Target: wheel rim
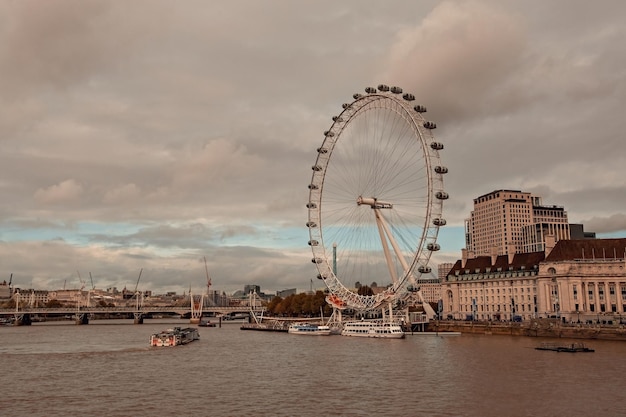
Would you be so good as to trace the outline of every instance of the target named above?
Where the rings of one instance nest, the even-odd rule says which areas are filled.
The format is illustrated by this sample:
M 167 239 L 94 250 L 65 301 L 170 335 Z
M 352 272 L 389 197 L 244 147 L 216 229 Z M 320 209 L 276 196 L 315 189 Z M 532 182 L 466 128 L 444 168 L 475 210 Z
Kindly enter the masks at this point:
M 412 105 L 412 94 L 400 95 L 401 89 L 394 87 L 395 93 L 380 85 L 378 89 L 368 88 L 365 95 L 355 94 L 353 102 L 343 105 L 343 111 L 333 119 L 331 127 L 325 132 L 313 170 L 308 203 L 310 243 L 319 275 L 330 291 L 329 301 L 336 307 L 362 310 L 373 309 L 386 302 L 393 302 L 405 293 L 421 275 L 430 273 L 428 265 L 432 252 L 438 249 L 436 242 L 439 227 L 445 222 L 441 216 L 443 201 L 448 196 L 443 191 L 443 175 L 448 171 L 439 163 L 439 151 L 444 147 L 434 139 L 432 132 L 435 125 L 423 118 L 424 107 Z M 365 286 L 376 282 L 378 289 L 375 295 L 359 294 L 358 284 Z

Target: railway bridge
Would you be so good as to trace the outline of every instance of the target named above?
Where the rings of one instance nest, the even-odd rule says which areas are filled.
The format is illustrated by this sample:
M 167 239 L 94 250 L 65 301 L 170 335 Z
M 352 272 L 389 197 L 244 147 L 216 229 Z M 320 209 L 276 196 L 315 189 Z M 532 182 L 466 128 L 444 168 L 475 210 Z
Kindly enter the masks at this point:
M 83 306 L 71 308 L 44 308 L 30 307 L 14 309 L 0 309 L 0 320 L 17 325 L 30 325 L 35 317 L 56 317 L 71 316 L 77 324 L 88 324 L 90 317 L 101 316 L 125 316 L 134 318 L 135 324 L 142 324 L 144 318 L 163 314 L 172 315 L 189 316 L 191 323 L 198 323 L 203 315 L 216 315 L 230 318 L 234 316 L 247 318 L 250 313 L 261 314 L 265 311 L 265 307 L 244 306 L 230 307 L 202 307 L 194 308 L 194 306 L 187 307 L 179 306 L 142 306 L 138 308 L 134 306 L 106 307 L 93 307 Z

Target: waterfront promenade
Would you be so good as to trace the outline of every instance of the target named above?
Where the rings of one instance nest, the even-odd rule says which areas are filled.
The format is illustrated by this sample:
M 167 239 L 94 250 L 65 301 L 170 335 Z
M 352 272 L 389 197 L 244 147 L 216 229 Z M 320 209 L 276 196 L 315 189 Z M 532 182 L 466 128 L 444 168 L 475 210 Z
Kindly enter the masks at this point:
M 607 340 L 626 341 L 626 325 L 622 324 L 580 323 L 564 323 L 557 319 L 543 319 L 539 318 L 526 322 L 467 321 L 431 321 L 428 326 L 428 331 L 455 331 L 470 334 L 503 335 L 514 336 L 567 338 L 576 339 L 588 339 Z

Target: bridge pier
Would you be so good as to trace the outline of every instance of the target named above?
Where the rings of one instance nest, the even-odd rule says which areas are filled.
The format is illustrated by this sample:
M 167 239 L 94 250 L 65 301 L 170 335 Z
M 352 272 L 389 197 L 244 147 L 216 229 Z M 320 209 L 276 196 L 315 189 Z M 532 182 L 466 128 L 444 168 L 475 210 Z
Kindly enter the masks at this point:
M 75 317 L 75 324 L 80 325 L 85 325 L 89 323 L 89 315 L 86 313 L 77 313 Z
M 31 315 L 29 314 L 15 314 L 14 319 L 14 325 L 17 326 L 23 326 L 30 325 L 32 324 Z
M 144 317 L 143 313 L 139 312 L 135 312 L 134 315 L 134 324 L 143 324 L 144 322 Z

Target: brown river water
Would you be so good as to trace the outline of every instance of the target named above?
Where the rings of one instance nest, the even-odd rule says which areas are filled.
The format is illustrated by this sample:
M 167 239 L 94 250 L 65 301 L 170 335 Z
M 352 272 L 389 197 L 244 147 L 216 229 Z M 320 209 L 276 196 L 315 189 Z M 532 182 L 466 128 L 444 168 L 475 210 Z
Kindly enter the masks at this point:
M 626 416 L 626 342 L 588 340 L 587 345 L 595 349 L 595 353 L 562 353 L 534 350 L 544 341 L 565 341 L 522 337 L 481 335 L 442 336 L 408 335 L 404 340 L 378 340 L 333 336 L 321 337 L 239 330 L 240 323 L 226 323 L 220 328 L 199 328 L 200 340 L 184 346 L 161 348 L 148 347 L 150 334 L 175 325 L 187 327 L 187 322 L 175 320 L 148 320 L 142 325 L 133 325 L 131 320 L 102 320 L 81 327 L 70 323 L 39 323 L 22 327 L 0 327 L 0 416 L 129 416 L 400 416 L 563 417 Z

